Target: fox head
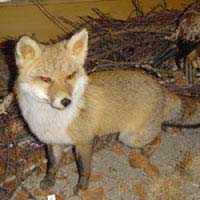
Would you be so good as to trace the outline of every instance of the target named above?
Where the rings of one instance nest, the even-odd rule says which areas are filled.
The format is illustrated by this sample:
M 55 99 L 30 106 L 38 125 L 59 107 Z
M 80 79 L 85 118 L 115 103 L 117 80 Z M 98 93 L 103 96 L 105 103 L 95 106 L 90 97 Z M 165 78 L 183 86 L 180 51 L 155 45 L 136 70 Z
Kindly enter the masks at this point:
M 74 34 L 69 40 L 64 40 L 55 44 L 49 45 L 45 45 L 38 43 L 27 36 L 23 36 L 18 42 L 16 46 L 15 56 L 16 58 L 16 63 L 19 69 L 19 73 L 17 82 L 20 90 L 21 91 L 30 95 L 38 101 L 48 103 L 53 107 L 59 109 L 63 109 L 75 101 L 80 96 L 87 81 L 87 76 L 83 67 L 87 55 L 88 41 L 88 33 L 86 29 L 84 29 L 78 33 Z

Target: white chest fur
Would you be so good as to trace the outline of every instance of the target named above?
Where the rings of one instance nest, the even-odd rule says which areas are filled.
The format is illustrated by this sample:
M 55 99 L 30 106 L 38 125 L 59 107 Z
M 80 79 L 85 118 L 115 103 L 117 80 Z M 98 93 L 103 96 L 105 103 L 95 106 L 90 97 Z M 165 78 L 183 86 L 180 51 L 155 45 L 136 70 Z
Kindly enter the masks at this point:
M 79 113 L 79 108 L 85 104 L 81 100 L 87 80 L 83 79 L 77 80 L 77 84 L 72 95 L 72 102 L 67 108 L 63 110 L 59 110 L 54 108 L 49 104 L 45 102 L 39 101 L 37 97 L 35 97 L 35 92 L 37 88 L 33 88 L 33 86 L 29 84 L 25 83 L 21 83 L 19 86 L 19 105 L 21 109 L 23 115 L 31 130 L 39 139 L 45 143 L 71 144 L 73 144 L 72 140 L 68 134 L 67 131 L 68 126 Z M 30 92 L 33 91 L 34 89 L 34 92 Z
M 67 127 L 69 119 L 67 109 L 65 110 L 57 110 L 53 108 L 48 104 L 40 102 L 34 101 L 36 100 L 30 97 L 24 96 L 20 99 L 19 103 L 22 113 L 30 128 L 33 133 L 42 141 L 46 143 L 60 143 L 71 144 L 73 143 L 67 133 Z

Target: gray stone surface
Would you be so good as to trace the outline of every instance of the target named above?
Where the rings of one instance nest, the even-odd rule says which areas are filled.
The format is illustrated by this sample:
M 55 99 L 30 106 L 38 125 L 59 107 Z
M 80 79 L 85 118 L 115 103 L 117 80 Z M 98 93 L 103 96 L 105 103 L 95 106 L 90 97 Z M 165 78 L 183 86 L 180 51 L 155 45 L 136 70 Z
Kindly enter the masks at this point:
M 112 150 L 112 146 L 94 153 L 92 163 L 92 174 L 98 173 L 102 175 L 103 177 L 102 181 L 90 182 L 89 187 L 93 187 L 98 186 L 103 188 L 106 198 L 110 200 L 136 200 L 140 198 L 133 193 L 133 185 L 147 184 L 150 177 L 141 169 L 135 169 L 130 166 L 128 158 L 128 154 L 131 149 L 121 144 L 117 143 L 115 145 L 123 148 L 124 154 L 116 153 Z M 193 156 L 200 154 L 200 129 L 192 129 L 188 130 L 184 129 L 178 134 L 162 132 L 162 142 L 160 147 L 151 157 L 151 162 L 159 168 L 161 176 L 166 175 L 177 174 L 175 169 L 177 164 L 184 158 L 184 153 L 189 152 Z M 48 191 L 48 194 L 58 194 L 62 199 L 69 200 L 77 200 L 81 198 L 73 195 L 73 188 L 75 185 L 78 177 L 77 173 L 74 172 L 76 168 L 75 162 L 73 162 L 60 168 L 55 186 Z M 24 182 L 23 185 L 38 200 L 47 199 L 47 196 L 36 196 L 34 192 L 35 190 L 39 189 L 39 183 L 44 174 L 37 177 L 35 173 Z M 198 185 L 191 182 L 185 181 L 183 187 L 185 193 L 183 199 L 189 200 L 192 199 L 196 200 L 200 199 L 200 188 Z M 16 193 L 21 190 L 21 186 L 19 186 Z M 15 200 L 15 194 L 12 199 Z M 61 178 L 66 177 L 68 178 Z

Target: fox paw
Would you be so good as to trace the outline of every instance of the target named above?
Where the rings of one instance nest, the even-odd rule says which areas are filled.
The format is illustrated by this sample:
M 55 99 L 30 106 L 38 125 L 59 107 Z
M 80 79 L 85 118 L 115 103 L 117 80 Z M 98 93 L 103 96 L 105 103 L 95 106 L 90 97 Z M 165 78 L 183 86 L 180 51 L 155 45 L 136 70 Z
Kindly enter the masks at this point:
M 78 185 L 76 185 L 73 190 L 74 194 L 75 195 L 79 195 L 79 192 L 84 191 L 88 190 L 87 189 L 87 187 L 81 187 Z
M 73 192 L 74 190 L 74 195 L 78 195 L 79 191 L 82 191 L 87 190 L 88 186 L 88 181 L 85 182 L 84 180 L 80 182 L 74 187 Z
M 73 188 L 73 191 L 74 195 L 78 195 L 78 193 L 80 189 L 77 185 Z
M 42 179 L 44 180 L 41 180 L 40 184 L 40 188 L 43 190 L 45 190 L 49 189 L 49 188 L 54 186 L 55 184 L 55 178 L 50 177 L 46 176 Z

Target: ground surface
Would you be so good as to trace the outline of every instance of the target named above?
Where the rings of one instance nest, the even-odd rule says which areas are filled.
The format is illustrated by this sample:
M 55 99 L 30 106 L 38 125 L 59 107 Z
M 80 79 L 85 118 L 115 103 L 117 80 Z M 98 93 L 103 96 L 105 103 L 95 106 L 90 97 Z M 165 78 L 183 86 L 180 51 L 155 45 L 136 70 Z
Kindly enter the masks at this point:
M 151 158 L 151 162 L 160 169 L 160 176 L 156 178 L 148 175 L 141 169 L 135 169 L 131 167 L 127 156 L 131 149 L 118 143 L 94 153 L 92 164 L 92 176 L 89 187 L 89 193 L 85 193 L 81 195 L 83 199 L 87 200 L 92 199 L 127 200 L 134 200 L 138 199 L 145 200 L 155 199 L 186 200 L 200 200 L 200 189 L 198 180 L 200 180 L 200 173 L 195 174 L 195 177 L 190 176 L 186 169 L 187 166 L 191 159 L 200 153 L 200 129 L 193 129 L 188 130 L 182 130 L 181 133 L 174 134 L 170 131 L 163 133 L 161 146 Z M 35 199 L 40 200 L 47 199 L 48 195 L 56 194 L 57 198 L 55 199 L 72 200 L 77 200 L 82 198 L 73 195 L 73 187 L 75 186 L 77 179 L 77 172 L 75 162 L 65 165 L 65 159 L 64 159 L 58 174 L 55 186 L 48 191 L 44 192 L 39 189 L 39 182 L 44 175 L 35 173 L 23 182 L 22 186 L 19 186 L 12 200 L 22 199 L 22 194 L 26 195 L 27 191 L 29 191 L 29 195 L 28 199 Z

